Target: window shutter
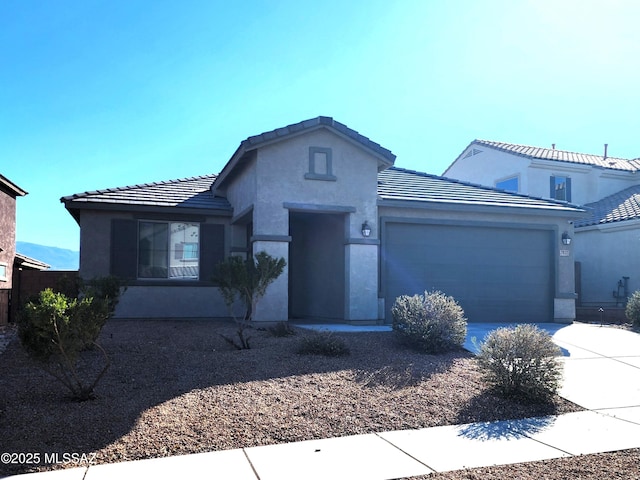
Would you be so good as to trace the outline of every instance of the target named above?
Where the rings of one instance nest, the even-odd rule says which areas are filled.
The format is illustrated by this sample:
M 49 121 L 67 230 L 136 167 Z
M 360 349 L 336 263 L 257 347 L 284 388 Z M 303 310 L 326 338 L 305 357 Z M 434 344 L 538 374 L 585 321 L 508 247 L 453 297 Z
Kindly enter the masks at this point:
M 554 199 L 556 198 L 555 185 L 555 176 L 551 175 L 553 176 L 550 176 L 550 198 Z
M 206 282 L 211 282 L 215 271 L 216 265 L 225 258 L 224 239 L 225 230 L 224 225 L 208 224 L 203 223 L 200 227 L 200 280 Z
M 137 279 L 137 256 L 138 224 L 137 220 L 113 219 L 111 226 L 111 245 L 110 274 L 125 279 Z
M 571 178 L 567 177 L 566 180 L 566 200 L 567 202 L 571 202 Z

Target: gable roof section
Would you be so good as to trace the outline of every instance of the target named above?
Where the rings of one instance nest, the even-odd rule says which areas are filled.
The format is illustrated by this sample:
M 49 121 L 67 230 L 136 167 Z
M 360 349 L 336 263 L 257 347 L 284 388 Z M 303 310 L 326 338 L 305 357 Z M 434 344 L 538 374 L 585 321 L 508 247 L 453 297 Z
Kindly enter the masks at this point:
M 604 198 L 599 201 L 584 205 L 589 213 L 588 217 L 575 222 L 575 227 L 582 227 L 596 225 L 607 224 L 632 220 L 640 220 L 640 185 L 636 185 L 628 188 Z
M 562 150 L 501 142 L 482 140 L 476 139 L 469 144 L 453 163 L 460 159 L 470 146 L 474 145 L 484 147 L 532 159 L 555 161 L 594 166 L 608 169 L 635 172 L 640 168 L 640 159 L 636 159 L 630 160 L 621 158 L 590 154 L 580 153 Z
M 326 128 L 370 151 L 380 159 L 380 169 L 386 168 L 395 162 L 396 157 L 392 152 L 354 130 L 339 122 L 335 121 L 332 117 L 318 116 L 318 117 L 306 120 L 280 128 L 249 137 L 243 141 L 220 173 L 213 188 L 221 188 L 228 178 L 247 161 L 249 153 L 262 146 L 281 141 L 294 136 L 322 128 Z
M 211 186 L 218 175 L 208 175 L 167 181 L 150 183 L 86 192 L 63 197 L 61 201 L 78 221 L 78 209 L 98 209 L 151 210 L 158 207 L 171 207 L 188 211 L 232 211 L 226 198 L 214 197 L 211 191 Z
M 584 210 L 576 206 L 566 203 L 523 195 L 493 188 L 415 171 L 392 167 L 378 174 L 378 195 L 383 206 L 387 202 L 413 202 L 489 206 L 552 210 L 560 212 L 582 214 Z

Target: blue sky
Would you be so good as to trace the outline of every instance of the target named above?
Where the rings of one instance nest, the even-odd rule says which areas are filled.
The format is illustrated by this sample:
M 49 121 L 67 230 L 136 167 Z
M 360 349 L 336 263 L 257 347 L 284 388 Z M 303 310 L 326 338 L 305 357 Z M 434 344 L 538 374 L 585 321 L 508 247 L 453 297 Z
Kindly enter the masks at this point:
M 58 200 L 63 196 L 88 190 L 217 173 L 245 137 L 320 115 L 331 116 L 395 152 L 397 165 L 440 175 L 473 138 L 546 146 L 598 154 L 608 142 L 610 156 L 639 158 L 638 129 L 640 42 L 640 1 L 409 0 L 241 1 L 189 0 L 1 0 L 0 5 L 0 172 L 30 194 L 18 200 L 18 240 L 78 250 L 80 229 Z

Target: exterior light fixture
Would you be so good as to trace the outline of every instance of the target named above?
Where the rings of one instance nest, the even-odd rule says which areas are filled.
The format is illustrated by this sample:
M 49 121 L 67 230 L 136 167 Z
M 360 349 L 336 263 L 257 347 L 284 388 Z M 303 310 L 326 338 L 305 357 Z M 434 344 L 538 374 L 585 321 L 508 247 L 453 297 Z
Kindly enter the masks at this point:
M 361 230 L 363 237 L 367 238 L 370 236 L 371 232 L 371 228 L 367 222 L 366 220 L 362 225 Z
M 572 239 L 567 232 L 564 232 L 562 235 L 562 243 L 565 245 L 570 245 L 572 240 Z

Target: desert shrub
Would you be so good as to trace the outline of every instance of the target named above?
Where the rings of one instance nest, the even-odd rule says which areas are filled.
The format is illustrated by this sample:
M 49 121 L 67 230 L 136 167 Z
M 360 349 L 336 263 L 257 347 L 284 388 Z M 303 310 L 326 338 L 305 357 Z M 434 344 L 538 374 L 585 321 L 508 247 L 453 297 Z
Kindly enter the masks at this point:
M 283 337 L 292 336 L 296 334 L 294 328 L 287 322 L 282 321 L 268 327 L 267 326 L 267 331 L 274 337 Z
M 71 392 L 73 399 L 84 400 L 94 398 L 93 390 L 110 365 L 109 357 L 96 341 L 105 323 L 112 315 L 120 293 L 120 286 L 116 278 L 96 280 L 96 284 L 82 289 L 81 298 L 70 298 L 64 294 L 48 289 L 43 290 L 36 299 L 30 301 L 22 308 L 18 321 L 18 334 L 23 347 L 29 355 L 48 373 L 60 381 Z M 88 379 L 79 371 L 78 364 L 82 352 L 93 346 L 103 354 L 104 365 L 94 378 Z M 108 285 L 108 287 L 99 287 L 95 285 Z
M 298 354 L 309 355 L 321 355 L 334 357 L 347 355 L 351 353 L 343 339 L 334 335 L 330 332 L 322 331 L 324 332 L 315 332 L 302 338 L 299 344 L 297 351 Z
M 627 306 L 626 304 L 625 314 L 628 320 L 632 323 L 634 327 L 640 327 L 640 291 L 635 291 L 628 299 Z
M 286 265 L 284 258 L 275 258 L 261 250 L 253 257 L 246 260 L 236 256 L 229 257 L 217 265 L 213 280 L 217 285 L 228 308 L 236 324 L 238 342 L 229 337 L 223 336 L 226 341 L 237 349 L 241 350 L 250 348 L 250 337 L 246 336 L 246 331 L 250 326 L 257 303 L 264 296 L 269 285 L 281 275 Z M 244 306 L 243 318 L 237 318 L 233 311 L 233 306 L 238 299 Z
M 433 291 L 418 295 L 410 296 L 404 295 L 397 298 L 392 308 L 393 330 L 398 338 L 403 342 L 425 353 L 438 353 L 459 348 L 463 345 L 466 338 L 467 322 L 463 310 L 453 298 L 439 291 Z
M 497 392 L 504 396 L 531 401 L 546 401 L 559 389 L 562 376 L 562 366 L 559 359 L 561 352 L 560 348 L 554 344 L 549 334 L 533 325 L 527 324 L 521 324 L 514 327 L 500 328 L 489 333 L 480 346 L 480 352 L 477 358 L 486 380 Z

